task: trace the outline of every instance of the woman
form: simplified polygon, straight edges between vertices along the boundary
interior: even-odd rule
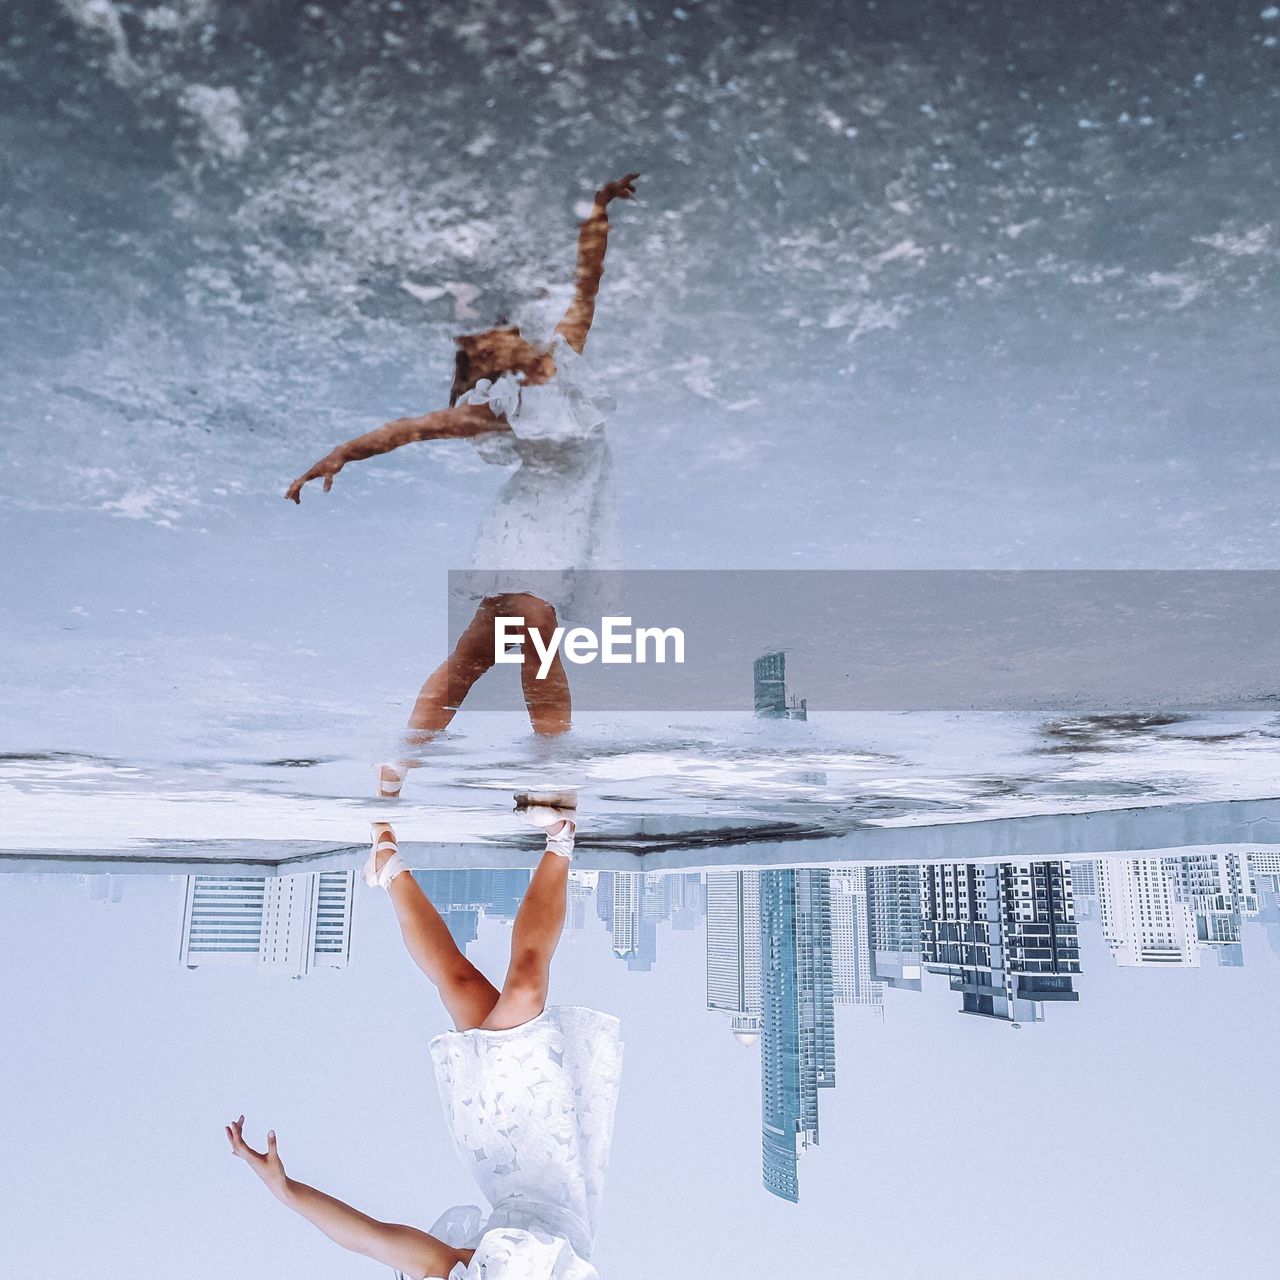
[[[547,831],[546,851],[532,877],[513,926],[510,964],[500,992],[469,962],[400,857],[391,826],[377,823],[365,881],[389,891],[409,954],[438,989],[457,1030],[437,1036],[429,1043],[446,1115],[460,1158],[492,1205],[487,1217],[474,1205],[449,1210],[430,1231],[378,1221],[286,1174],[271,1132],[264,1152],[244,1143],[243,1115],[225,1129],[232,1149],[279,1199],[343,1247],[381,1261],[411,1278],[447,1277],[451,1280],[599,1280],[591,1261],[623,1055],[616,1019],[589,1009],[546,1005],[551,958],[563,929],[569,868],[576,826],[570,810],[532,809],[529,816]]]
[[[635,173],[602,186],[580,231],[574,297],[547,344],[528,340],[517,326],[503,325],[459,338],[450,408],[395,421],[341,445],[291,484],[285,496],[299,504],[304,484],[323,477],[326,493],[343,466],[418,440],[470,438],[487,462],[520,465],[480,527],[465,598],[477,607],[450,656],[424,684],[409,720],[410,739],[421,742],[447,726],[475,681],[495,664],[495,618],[524,618],[522,688],[534,733],[556,735],[570,728],[571,702],[567,678],[558,654],[541,680],[530,640],[536,630],[548,639],[558,623],[586,606],[575,594],[574,570],[617,568],[610,459],[602,428],[613,402],[596,391],[580,357],[592,324],[607,245],[609,203],[634,198]],[[398,794],[407,763],[383,767],[379,794],[391,799]]]

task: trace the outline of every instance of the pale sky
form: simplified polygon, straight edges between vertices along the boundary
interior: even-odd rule
[[[594,919],[584,934],[567,937],[557,962],[552,999],[591,1004],[621,1016],[628,1056],[597,1262],[604,1280],[650,1280],[676,1255],[689,1275],[783,1275],[801,1265],[817,1274],[985,1277],[1016,1272],[1047,1280],[1099,1273],[1153,1280],[1204,1275],[1225,1265],[1244,1277],[1268,1273],[1269,1246],[1260,1227],[1275,1209],[1279,1123],[1269,1099],[1280,1036],[1280,965],[1259,927],[1246,928],[1246,968],[1153,972],[1115,969],[1094,922],[1084,924],[1080,1004],[1049,1006],[1045,1022],[1018,1030],[961,1016],[943,978],[929,979],[924,993],[888,992],[883,1022],[842,1007],[837,1014],[837,1087],[821,1095],[822,1146],[801,1156],[799,1207],[769,1197],[759,1185],[759,1062],[704,1005],[703,934],[660,927],[658,963],[651,974],[628,973]],[[137,1280],[138,1276],[358,1280],[388,1273],[338,1249],[278,1205],[225,1151],[221,1125],[243,1109],[255,1137],[274,1126],[289,1172],[383,1216],[428,1226],[442,1208],[475,1198],[446,1138],[425,1042],[445,1025],[433,994],[401,951],[387,903],[364,890],[357,897],[352,967],[296,980],[177,966],[182,883],[131,876],[119,904],[95,903],[73,878],[6,878],[0,904],[7,970],[3,999],[8,1068],[0,1115],[13,1154],[3,1204],[7,1256],[15,1274],[47,1280]],[[498,968],[508,926],[484,925],[471,954],[483,968]]]

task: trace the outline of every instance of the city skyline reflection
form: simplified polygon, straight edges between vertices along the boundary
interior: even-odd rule
[[[1162,856],[851,865],[664,873],[573,870],[566,934],[607,934],[611,955],[633,974],[654,971],[665,932],[704,934],[706,1010],[723,1015],[728,1033],[760,1059],[761,1184],[775,1197],[798,1203],[800,1156],[820,1143],[820,1095],[837,1086],[836,1016],[886,1018],[900,1001],[942,984],[957,996],[956,1012],[1016,1029],[1034,1027],[1048,1016],[1069,1018],[1083,995],[1076,985],[1091,964],[1131,969],[1241,967],[1262,933],[1271,951],[1280,956],[1280,852],[1219,850]],[[186,875],[179,963],[190,969],[218,966],[296,978],[352,963],[355,872],[323,871],[287,877]],[[510,923],[530,876],[520,869],[451,868],[414,871],[464,951],[476,940],[482,921]],[[129,876],[83,876],[92,897],[119,902]],[[1085,921],[1097,926],[1106,950],[1085,958],[1078,927]]]

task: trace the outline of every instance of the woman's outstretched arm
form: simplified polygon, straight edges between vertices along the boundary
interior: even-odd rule
[[[455,440],[492,431],[510,431],[506,420],[496,416],[487,404],[454,404],[453,408],[445,408],[413,417],[402,417],[339,445],[291,484],[283,496],[302,503],[302,486],[324,476],[324,493],[333,488],[333,478],[349,462],[361,462],[418,440]]]
[[[607,206],[615,198],[634,199],[634,181],[641,175],[632,173],[619,180],[608,183],[596,193],[592,209],[586,220],[580,224],[574,298],[557,328],[575,350],[581,353],[594,318],[595,304],[601,280],[609,230]]]
[[[457,405],[451,408],[395,420],[338,446],[290,485],[284,497],[300,504],[302,487],[312,480],[323,478],[325,492],[331,490],[334,476],[348,463],[387,453],[408,443],[425,440],[469,437],[488,432],[510,430],[504,419],[496,416],[487,405]]]
[[[492,431],[510,431],[506,420],[496,416],[487,404],[456,404],[414,417],[402,417],[339,445],[291,484],[283,496],[302,503],[302,486],[324,476],[324,493],[333,488],[333,478],[349,462],[361,462],[418,440],[451,440]]]
[[[259,1152],[245,1144],[242,1135],[244,1116],[225,1127],[232,1152],[246,1163],[281,1202],[301,1215],[339,1245],[401,1271],[412,1280],[422,1280],[426,1277],[446,1277],[456,1263],[469,1264],[473,1251],[457,1249],[423,1231],[408,1226],[381,1222],[314,1188],[288,1178],[278,1155],[274,1132],[267,1133],[267,1151]]]

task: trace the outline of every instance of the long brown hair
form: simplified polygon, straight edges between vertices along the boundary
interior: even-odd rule
[[[449,402],[452,407],[464,393],[470,390],[482,379],[495,379],[510,370],[504,365],[498,367],[493,359],[477,353],[478,340],[500,330],[518,333],[519,328],[500,319],[492,328],[480,333],[462,335],[456,338],[455,370]]]

